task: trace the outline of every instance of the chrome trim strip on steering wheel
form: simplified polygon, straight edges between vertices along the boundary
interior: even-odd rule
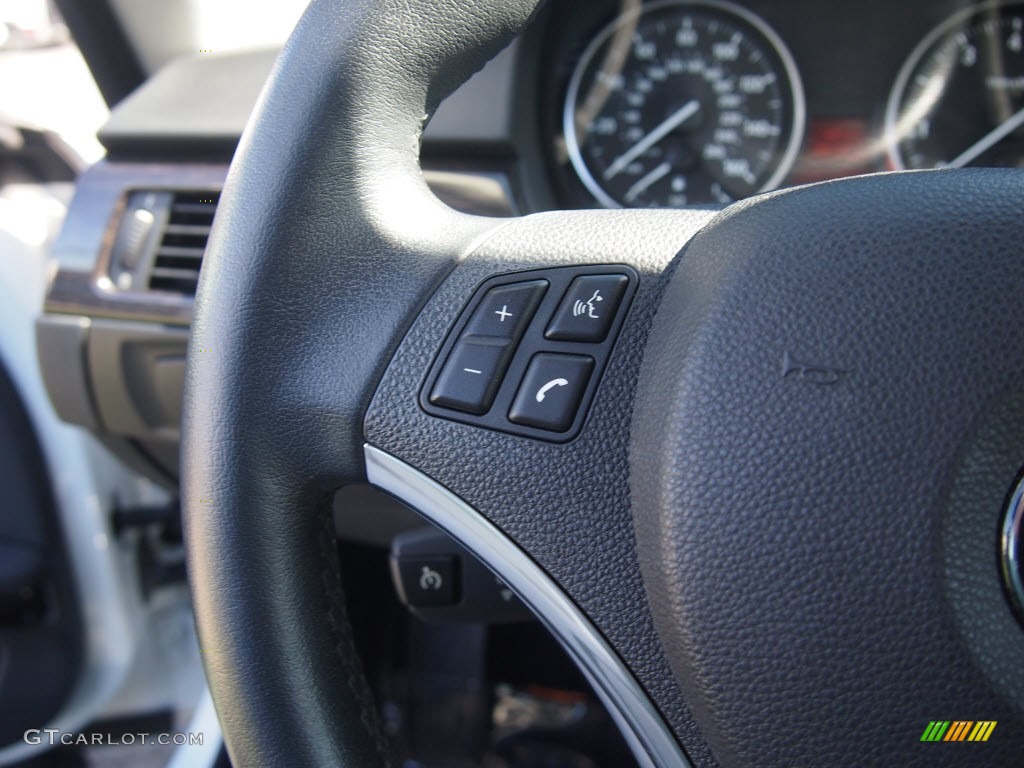
[[[588,680],[618,726],[642,768],[691,768],[671,730],[633,676],[598,631],[570,599],[534,561],[475,509],[420,471],[372,445],[364,444],[367,476],[371,484],[393,495],[450,535],[477,557],[523,601],[561,644]]]
[[[1020,616],[1024,619],[1024,565],[1021,561],[1022,541],[1024,541],[1024,480],[1020,481],[1013,494],[1004,521],[1001,539],[1003,575]]]

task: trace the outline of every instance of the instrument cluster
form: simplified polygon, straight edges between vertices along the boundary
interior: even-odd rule
[[[548,164],[562,204],[583,207],[680,207],[723,204],[785,186],[883,170],[952,168],[970,165],[1024,167],[1024,0],[969,3],[959,0],[869,0],[823,3],[812,0],[672,0],[610,0],[586,5],[556,2],[548,20],[540,78],[545,95],[541,116]]]

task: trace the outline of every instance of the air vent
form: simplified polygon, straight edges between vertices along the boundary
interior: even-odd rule
[[[176,192],[173,196],[167,221],[155,253],[148,284],[149,289],[174,292],[189,295],[195,294],[203,257],[219,198],[219,192]]]

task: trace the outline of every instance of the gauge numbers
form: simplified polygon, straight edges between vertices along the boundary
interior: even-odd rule
[[[792,58],[779,38],[763,21],[743,9],[725,2],[672,2],[653,3],[622,16],[601,31],[584,52],[570,80],[563,116],[563,130],[570,159],[582,183],[599,202],[608,207],[675,207],[726,203],[778,186],[792,166],[802,138],[805,111],[802,86]]]
[[[889,98],[886,115],[889,157],[893,167],[915,169],[973,166],[1024,167],[1024,3],[986,3],[953,15],[925,37],[905,62]]]

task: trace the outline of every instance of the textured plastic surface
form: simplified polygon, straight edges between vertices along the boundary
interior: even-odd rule
[[[89,383],[88,391],[92,392],[97,414],[104,431],[136,438],[174,440],[179,438],[180,402],[188,333],[183,329],[95,318],[91,323],[85,356]]]
[[[730,768],[808,765],[1019,766],[1024,744],[1021,652],[1024,636],[1001,595],[997,540],[1005,502],[1023,458],[1020,410],[1005,427],[969,445],[979,424],[1024,377],[1024,324],[1021,320],[1024,175],[1014,171],[977,170],[865,177],[780,193],[734,206],[690,243],[668,288],[645,357],[631,451],[633,497],[642,566],[663,644],[686,698],[716,757]],[[988,743],[959,745],[920,743],[926,724],[935,720],[998,720]]]
[[[36,321],[36,342],[39,368],[51,401],[60,419],[94,430],[99,430],[93,404],[89,396],[84,355],[91,320],[77,317],[43,316]]]
[[[366,416],[367,440],[425,472],[485,515],[539,563],[568,593],[615,647],[681,738],[693,763],[704,767],[713,763],[680,696],[655,634],[637,562],[629,497],[627,454],[635,384],[643,347],[664,283],[664,269],[687,240],[714,215],[707,212],[632,211],[581,211],[535,215],[513,222],[493,236],[456,269],[427,304],[391,362]],[[417,406],[415,393],[457,313],[482,280],[496,274],[544,267],[594,263],[629,264],[639,274],[639,285],[588,416],[578,437],[570,443],[556,444],[483,429],[430,416]]]
[[[951,476],[941,515],[940,530],[941,555],[946,596],[963,643],[968,647],[979,672],[998,694],[1011,701],[1024,702],[1024,630],[1013,625],[1013,617],[1007,607],[1009,596],[1000,586],[999,562],[993,558],[993,533],[1000,528],[1002,511],[1007,507],[1006,490],[1014,485],[1022,471],[1022,446],[1024,442],[1024,381],[997,397],[988,407],[967,440],[960,458]]]

